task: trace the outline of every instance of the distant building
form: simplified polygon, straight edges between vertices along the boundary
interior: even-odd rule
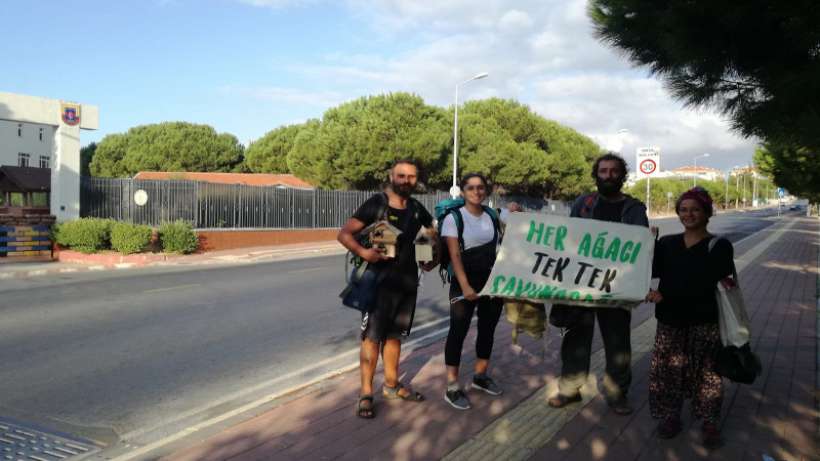
[[[642,179],[637,171],[630,171],[624,186],[631,187],[635,185],[638,180]],[[668,170],[664,170],[662,171],[657,171],[651,179],[660,179],[672,177],[677,177]]]
[[[183,180],[198,181],[219,184],[230,184],[256,186],[270,186],[283,188],[304,189],[315,189],[311,184],[291,174],[234,173],[185,172],[146,172],[138,172],[133,178],[137,180]]]
[[[0,210],[9,213],[33,204],[39,208],[49,206],[50,214],[61,220],[79,218],[80,198],[80,130],[99,129],[99,111],[96,106],[54,99],[0,92],[0,167],[13,167],[3,171],[0,195]],[[42,199],[45,193],[50,195],[47,201]],[[50,178],[46,189],[44,177]]]
[[[760,177],[760,174],[755,167],[751,166],[747,166],[743,167],[736,167],[731,170],[730,173],[731,176],[742,175],[749,175],[754,174]]]
[[[685,166],[670,170],[667,172],[672,176],[684,178],[692,178],[696,176],[698,179],[709,180],[724,179],[724,173],[718,169],[701,166]]]

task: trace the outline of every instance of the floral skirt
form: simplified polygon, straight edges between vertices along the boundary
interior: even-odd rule
[[[691,399],[693,416],[711,423],[718,423],[723,399],[723,390],[721,378],[715,371],[717,353],[721,347],[719,328],[717,324],[700,325],[685,327],[675,327],[658,322],[654,349],[651,359],[649,379],[649,400],[651,415],[657,419],[678,418],[685,398]]]

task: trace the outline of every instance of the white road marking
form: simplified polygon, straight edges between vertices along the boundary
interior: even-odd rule
[[[326,269],[326,267],[316,267],[312,268],[300,269],[289,271],[288,270],[287,274],[294,274],[310,272],[318,271]]]
[[[200,286],[200,284],[185,284],[187,285],[182,285],[164,288],[152,289],[148,290],[144,290],[143,293],[154,293],[165,292],[184,289],[196,287]]]

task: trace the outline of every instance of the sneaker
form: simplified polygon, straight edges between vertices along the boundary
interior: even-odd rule
[[[718,426],[714,423],[704,422],[702,426],[702,430],[703,444],[706,448],[711,449],[719,448],[722,444],[722,440]]]
[[[625,395],[621,397],[607,402],[611,410],[615,413],[622,416],[628,415],[633,413],[633,409]]]
[[[682,429],[681,421],[677,418],[666,418],[659,423],[657,429],[657,434],[659,438],[665,439],[669,439],[674,438]]]
[[[448,403],[453,407],[460,410],[466,410],[471,408],[470,402],[465,392],[459,388],[455,390],[450,390],[446,391],[444,399]]]
[[[548,399],[548,406],[555,408],[562,408],[572,403],[580,402],[582,401],[582,397],[580,393],[576,393],[570,396],[564,395],[559,393],[559,394]]]
[[[489,376],[485,375],[473,375],[472,388],[480,390],[488,394],[495,396],[501,395],[503,391]]]

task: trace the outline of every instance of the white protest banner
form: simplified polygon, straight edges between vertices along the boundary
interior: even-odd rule
[[[491,274],[480,295],[593,307],[634,307],[644,299],[650,287],[651,265],[655,239],[646,227],[619,223],[535,213],[510,213],[502,245]]]

